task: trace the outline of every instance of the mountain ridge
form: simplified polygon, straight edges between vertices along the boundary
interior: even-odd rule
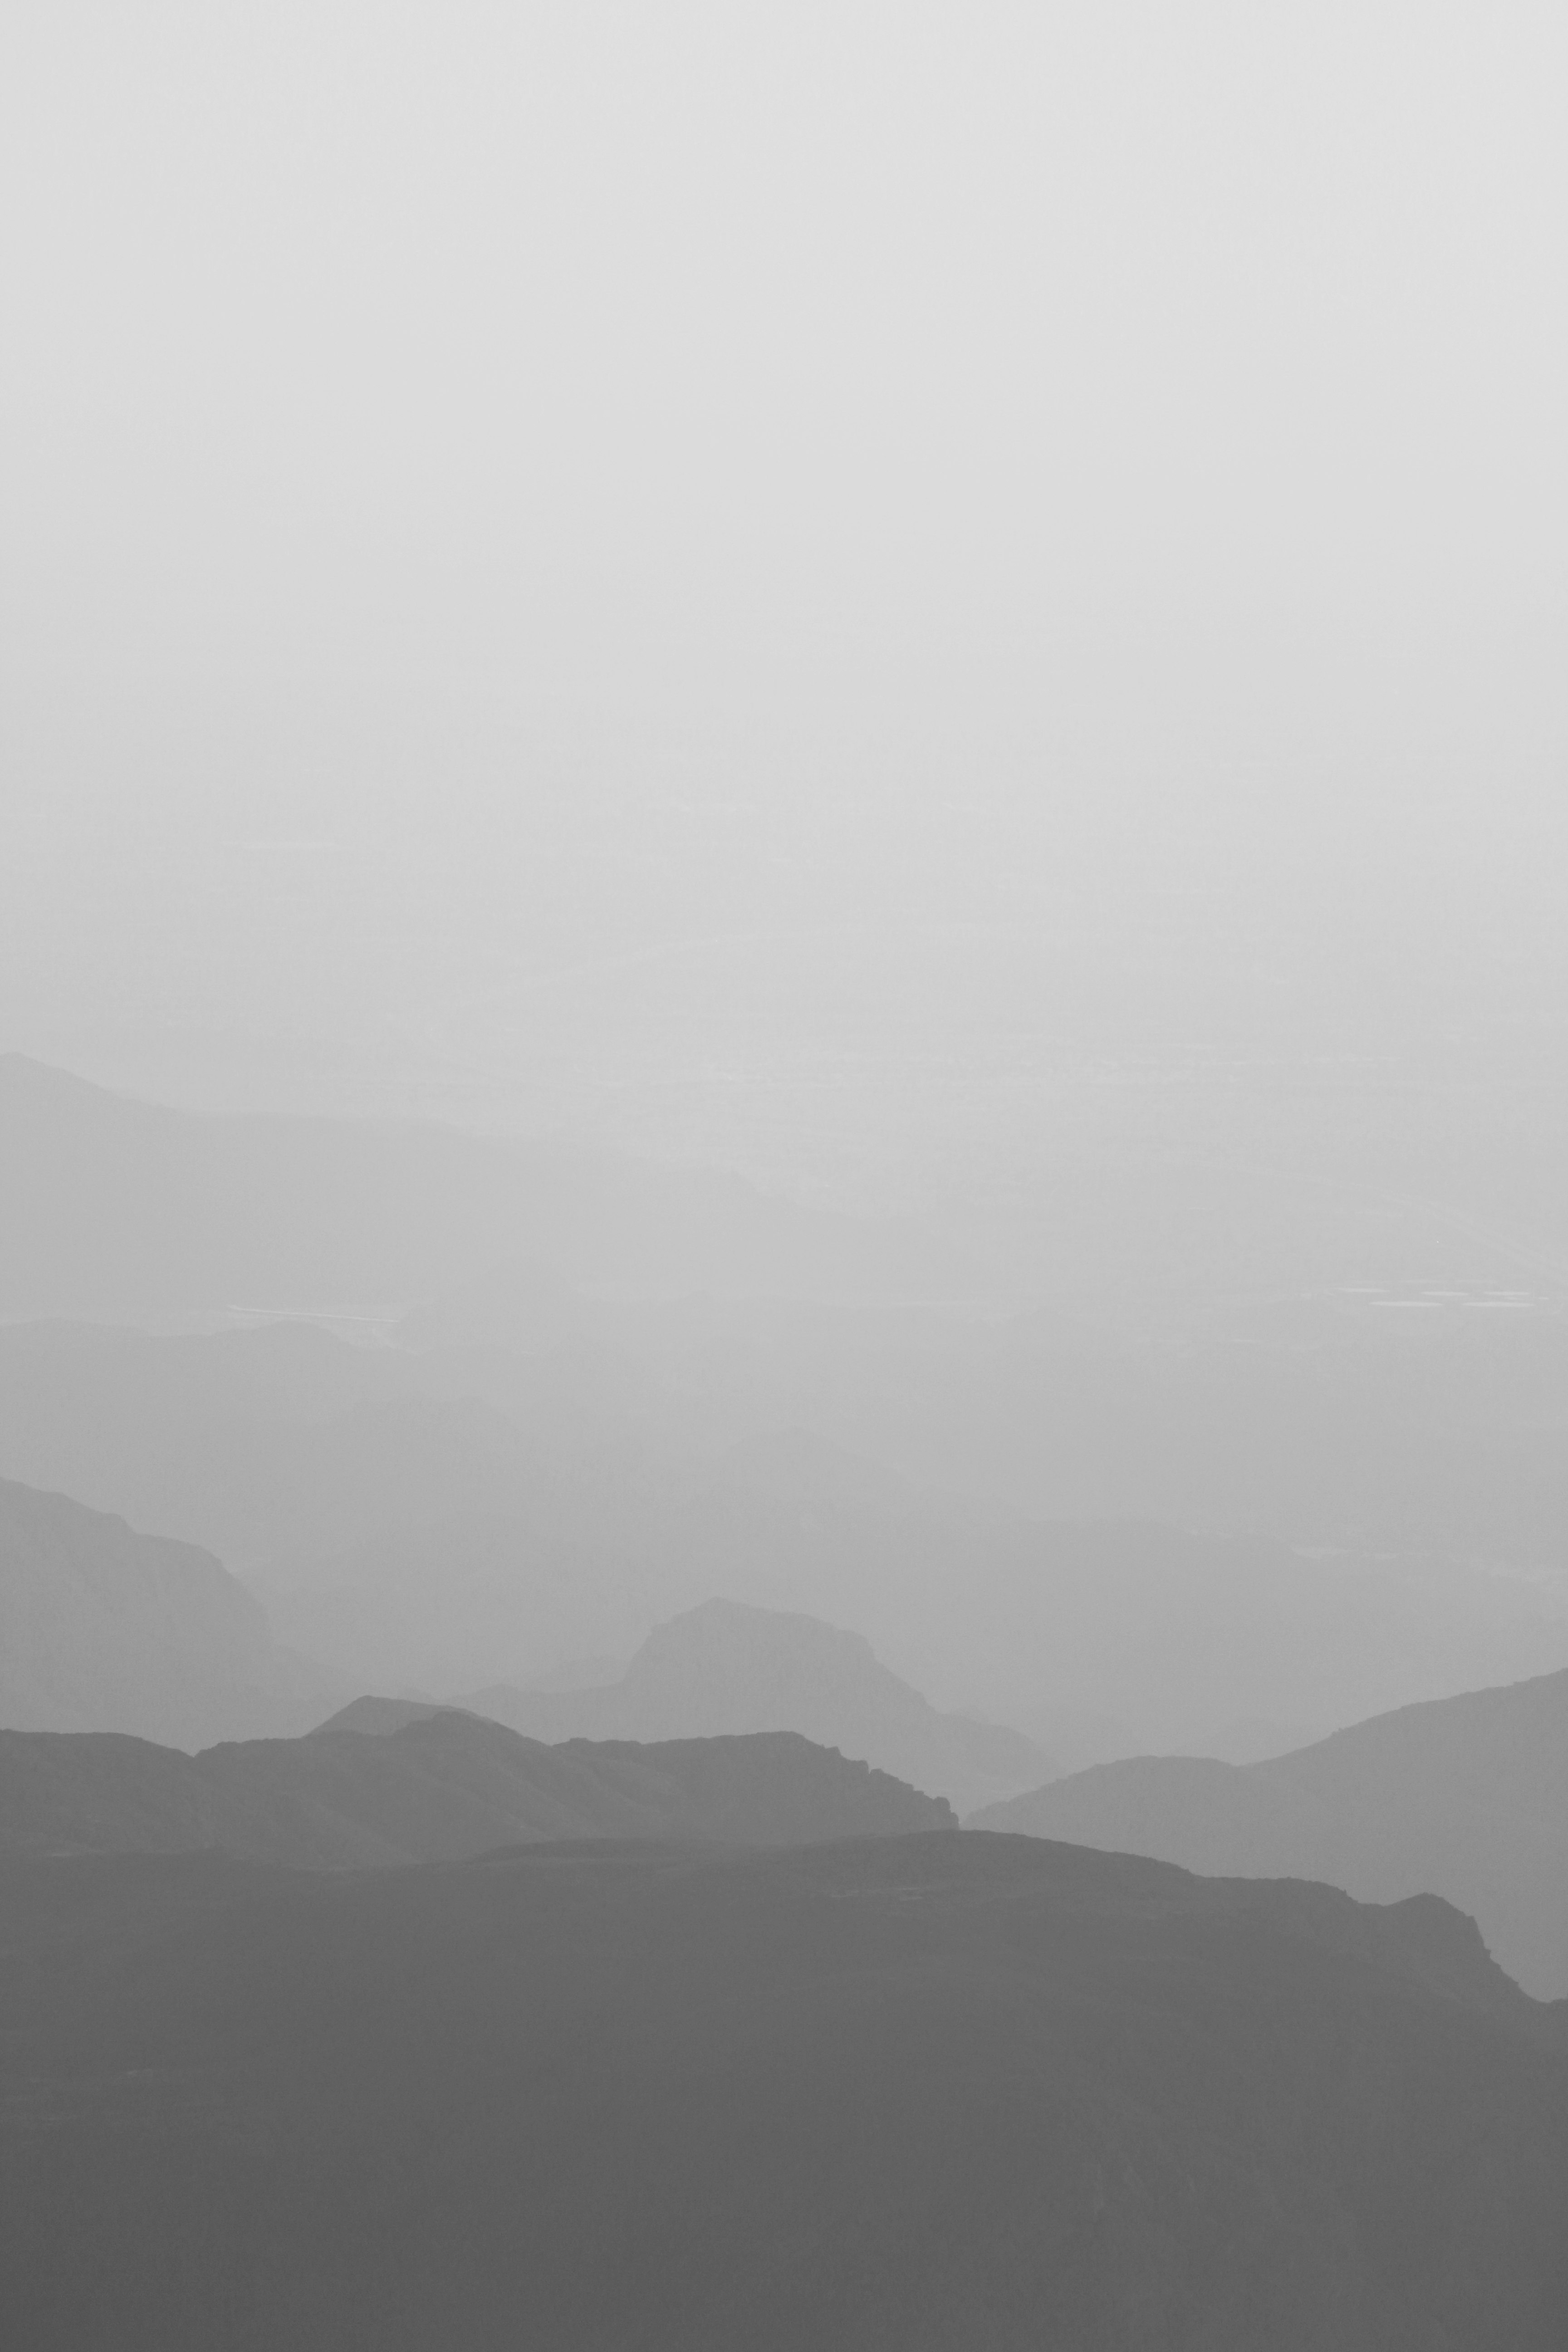
[[[118,1730],[191,1746],[241,1727],[255,1732],[303,1728],[333,1683],[274,1643],[262,1606],[201,1546],[138,1530],[118,1513],[97,1510],[64,1494],[0,1478],[0,1723],[20,1730]]]
[[[936,1832],[719,1856],[676,1845],[552,1844],[391,1871],[286,1872],[210,1853],[0,1862],[8,1943],[0,2022],[29,2094],[0,2110],[0,2328],[19,2342],[90,2352],[499,2348],[511,2342],[787,2352],[807,2343],[934,2352],[963,2341],[1015,2352],[1047,2340],[1082,2351],[1366,2352],[1458,2343],[1468,2352],[1557,2352],[1568,2273],[1560,2222],[1568,2145],[1568,2067],[1553,2016],[1518,1996],[1511,2019],[1469,1970],[1474,1948],[1441,1906],[1373,1914],[1331,1889],[1205,1882],[1167,1865],[1018,1837]]]
[[[958,1825],[948,1804],[790,1733],[668,1743],[536,1743],[476,1715],[398,1702],[359,1702],[359,1720],[375,1724],[371,1731],[330,1724],[297,1739],[221,1743],[193,1757],[116,1735],[0,1733],[0,1852],[185,1852],[218,1848],[242,1859],[310,1868],[369,1867],[458,1858],[522,1842],[598,1836],[714,1839],[745,1843]]]
[[[617,1683],[575,1692],[532,1692],[499,1685],[459,1695],[456,1703],[537,1737],[644,1739],[791,1728],[945,1795],[962,1811],[965,1790],[1019,1783],[1047,1759],[1022,1733],[938,1708],[881,1664],[867,1638],[798,1612],[765,1610],[714,1596],[653,1629]]]
[[[121,1095],[14,1052],[0,1058],[0,1318],[80,1315],[114,1322],[238,1305],[276,1309],[316,1304],[393,1313],[465,1284],[521,1255],[596,1286],[638,1291],[689,1288],[855,1296],[973,1288],[973,1277],[953,1245],[918,1228],[803,1206],[720,1172],[670,1168],[559,1139],[496,1139],[426,1121],[183,1111]]]
[[[1560,1671],[1392,1710],[1281,1757],[1241,1767],[1205,1759],[1144,1757],[1092,1768],[969,1815],[969,1826],[1069,1838],[1101,1848],[1141,1853],[1219,1874],[1299,1875],[1337,1883],[1363,1900],[1387,1901],[1425,1890],[1444,1895],[1478,1918],[1489,1945],[1509,1972],[1542,1998],[1568,1992],[1568,1671]]]

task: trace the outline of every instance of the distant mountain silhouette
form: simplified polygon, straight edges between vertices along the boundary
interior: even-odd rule
[[[191,1115],[120,1096],[14,1053],[0,1057],[0,1316],[140,1319],[234,1305],[275,1309],[362,1306],[380,1309],[433,1297],[521,1256],[596,1287],[859,1297],[968,1291],[971,1280],[955,1249],[917,1230],[799,1207],[723,1174],[665,1169],[566,1143],[489,1140],[433,1125],[328,1118]]]
[[[634,1313],[581,1300],[578,1347],[631,1360],[647,1382],[640,1406],[667,1424],[703,1427],[732,1444],[791,1422],[922,1484],[990,1498],[1037,1521],[1143,1520],[1220,1534],[1245,1528],[1331,1551],[1540,1563],[1563,1557],[1568,1498],[1556,1437],[1568,1385],[1568,1319],[1543,1300],[1512,1305],[1460,1291],[1442,1306],[1400,1307],[1320,1290],[1271,1304],[1206,1301],[1197,1331],[1177,1346],[1076,1320],[1060,1307],[984,1320],[895,1303],[707,1301]],[[521,1285],[511,1305],[505,1278],[488,1305],[483,1283],[465,1300],[444,1300],[423,1330],[523,1352],[538,1349],[550,1321]],[[1424,1327],[1418,1345],[1396,1336],[1406,1315]]]
[[[552,1748],[462,1712],[374,1697],[357,1702],[309,1738],[220,1745],[192,1757],[122,1737],[0,1733],[0,1851],[179,1852],[216,1847],[247,1859],[306,1867],[375,1866],[420,1860],[453,1859],[531,1840],[609,1836],[705,1839],[770,1844],[957,1826],[947,1805],[790,1734],[646,1745],[574,1742]]]
[[[0,1725],[19,1730],[118,1730],[190,1748],[219,1737],[304,1727],[320,1710],[332,1682],[276,1649],[259,1605],[209,1553],[188,1544],[139,1533],[120,1517],[87,1508],[65,1496],[0,1479]]]
[[[437,1701],[367,1693],[343,1706],[312,1729],[312,1737],[321,1737],[348,1730],[372,1736],[384,1736],[416,1723],[425,1723],[444,1716],[455,1716],[470,1720],[486,1720],[465,1709],[453,1707]]]
[[[1424,1698],[1568,1664],[1568,1626],[1535,1586],[1434,1559],[1304,1558],[1278,1540],[1130,1522],[1036,1524],[977,1498],[927,1488],[784,1417],[842,1379],[837,1357],[785,1355],[778,1386],[745,1407],[778,1413],[782,1424],[721,1444],[727,1402],[707,1380],[689,1391],[677,1339],[658,1358],[353,1346],[300,1325],[180,1339],[61,1325],[0,1328],[0,1471],[210,1549],[266,1601],[278,1639],[331,1665],[347,1687],[463,1691],[498,1681],[525,1685],[571,1656],[627,1657],[647,1627],[714,1594],[856,1626],[900,1676],[945,1706],[1015,1724],[1067,1765],[1142,1751],[1209,1753],[1243,1762],[1301,1746],[1331,1727]]]
[[[1475,1916],[1496,1958],[1527,1989],[1543,1999],[1568,1996],[1568,1671],[1413,1706],[1362,1723],[1293,1754],[1243,1768],[1202,1759],[1140,1758],[1095,1768],[974,1813],[969,1826],[1017,1832],[1165,1859],[1205,1873],[1326,1879],[1362,1899],[1386,1903],[1428,1889]]]
[[[1018,1784],[1047,1764],[1039,1749],[1019,1733],[964,1717],[942,1714],[880,1664],[864,1638],[812,1618],[711,1599],[655,1630],[638,1650],[619,1683],[576,1693],[491,1686],[464,1696],[462,1705],[540,1738],[659,1739],[786,1728],[858,1758],[964,1807],[969,1790]]]
[[[718,1858],[668,1846],[545,1845],[464,1863],[364,1873],[279,1871],[208,1854],[0,1860],[0,2037],[14,2093],[0,2108],[0,2336],[32,2352],[346,2352],[549,2346],[552,2352],[800,2352],[806,2347],[1114,2352],[1388,2352],[1394,2347],[1559,2352],[1567,2294],[1568,2063],[1562,2014],[1532,2005],[1488,1963],[1471,1923],[1430,1897],[1378,1911],[1318,1885],[1202,1882],[1158,1864],[1020,1839],[938,1833]]]

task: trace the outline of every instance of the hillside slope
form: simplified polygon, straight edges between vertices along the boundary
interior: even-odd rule
[[[651,1740],[788,1729],[944,1796],[962,1811],[986,1793],[1020,1786],[1049,1765],[1036,1745],[1008,1728],[940,1711],[878,1661],[865,1638],[806,1616],[710,1599],[654,1630],[617,1684],[577,1692],[533,1692],[493,1685],[467,1696],[461,1704],[536,1737]]]
[[[473,1716],[388,1704],[387,1714],[345,1710],[345,1723],[372,1722],[374,1730],[328,1727],[306,1738],[216,1746],[193,1758],[136,1740],[103,1736],[0,1735],[0,1852],[178,1852],[216,1848],[252,1860],[304,1867],[359,1867],[458,1857],[544,1838],[677,1837],[766,1843],[956,1826],[947,1805],[791,1735],[645,1745],[574,1743],[550,1748]]]
[[[649,1628],[716,1593],[755,1606],[798,1611],[866,1633],[880,1660],[938,1706],[1017,1726],[1068,1766],[1135,1753],[1204,1753],[1247,1762],[1406,1703],[1568,1664],[1568,1628],[1547,1589],[1428,1556],[1305,1558],[1277,1540],[1139,1523],[1036,1524],[983,1500],[911,1481],[795,1423],[837,1392],[854,1352],[837,1324],[736,1326],[732,1349],[697,1378],[674,1311],[663,1370],[605,1347],[538,1354],[353,1346],[302,1325],[174,1338],[61,1325],[0,1327],[0,1473],[209,1549],[264,1599],[278,1639],[336,1669],[342,1688],[467,1692],[494,1682],[526,1685],[574,1657],[627,1658]],[[952,1377],[1023,1430],[1055,1424],[1055,1394],[1007,1399],[962,1349]],[[924,1446],[928,1475],[940,1476],[942,1446]]]
[[[1516,1684],[1417,1705],[1353,1726],[1304,1749],[1246,1768],[1188,1758],[1141,1758],[1098,1767],[975,1812],[970,1824],[1160,1857],[1206,1873],[1326,1879],[1363,1899],[1387,1903],[1426,1889],[1476,1916],[1491,1949],[1508,1972],[1542,1999],[1568,1995],[1568,1671]]]
[[[612,1288],[877,1297],[967,1285],[952,1245],[913,1230],[797,1206],[727,1175],[658,1168],[613,1153],[550,1141],[507,1143],[434,1125],[335,1118],[194,1115],[115,1094],[15,1053],[0,1061],[0,1318],[71,1317],[136,1321],[227,1307],[389,1309],[441,1294],[521,1255],[562,1276]]]
[[[275,1647],[263,1610],[210,1553],[190,1544],[137,1532],[119,1517],[92,1510],[65,1496],[0,1479],[0,1725],[18,1730],[118,1730],[175,1746],[195,1747],[217,1738],[304,1728],[334,1686],[330,1676],[315,1674]]]
[[[1568,2162],[1568,2068],[1557,2022],[1489,1972],[1469,1924],[1435,1902],[1368,1911],[1325,1888],[1202,1883],[1161,1865],[1017,1839],[937,1834],[713,1860],[670,1848],[541,1847],[469,1864],[345,1874],[279,1873],[209,1855],[0,1863],[7,1941],[0,2022],[16,2094],[0,2107],[0,2335],[38,2352],[403,2352],[543,2344],[556,2352],[794,2352],[817,2344],[869,2352],[992,2351],[1203,2352],[1558,2352],[1568,2287],[1561,2190]]]

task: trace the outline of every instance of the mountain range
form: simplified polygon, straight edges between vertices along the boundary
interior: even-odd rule
[[[332,1678],[278,1648],[261,1607],[211,1554],[192,1544],[136,1531],[117,1516],[90,1509],[67,1497],[0,1479],[0,1724],[16,1730],[119,1731],[192,1748],[235,1733],[305,1729],[331,1699]]]
[[[466,1350],[476,1368],[549,1355],[623,1398],[667,1444],[689,1444],[698,1432],[720,1447],[792,1425],[927,1486],[981,1496],[1036,1520],[1149,1519],[1215,1534],[1248,1529],[1326,1550],[1459,1560],[1477,1555],[1536,1570],[1560,1554],[1568,1522],[1568,1486],[1555,1434],[1568,1402],[1568,1317],[1562,1280],[1427,1290],[1417,1283],[1280,1287],[1217,1298],[1196,1322],[1164,1331],[1143,1299],[1136,1315],[1017,1285],[980,1313],[929,1300],[735,1296],[636,1303],[588,1297],[534,1265],[510,1264],[415,1309],[396,1328],[401,1345],[437,1358]]]
[[[864,1632],[888,1667],[945,1710],[1014,1723],[1069,1768],[1137,1751],[1198,1751],[1246,1762],[1399,1705],[1568,1663],[1568,1625],[1551,1581],[1492,1573],[1443,1556],[1303,1551],[1271,1535],[1110,1520],[1049,1523],[910,1477],[805,1427],[776,1426],[731,1440],[699,1396],[673,1437],[629,1357],[612,1378],[602,1357],[350,1345],[317,1328],[288,1325],[174,1338],[65,1324],[0,1327],[0,1475],[65,1491],[139,1528],[204,1545],[265,1601],[279,1639],[331,1669],[339,1689],[416,1687],[446,1696],[499,1681],[527,1685],[578,1656],[627,1658],[653,1626],[710,1596],[805,1612]]]
[[[611,1738],[644,1741],[790,1729],[940,1794],[965,1811],[973,1790],[1020,1786],[1048,1764],[1034,1742],[1003,1727],[939,1710],[879,1663],[865,1638],[801,1614],[761,1610],[714,1598],[654,1630],[618,1681],[605,1687],[538,1692],[492,1685],[467,1696],[462,1704],[540,1739]]]
[[[1471,1923],[1430,1896],[1377,1910],[1319,1885],[1200,1881],[1163,1864],[1020,1838],[938,1832],[718,1857],[673,1845],[554,1844],[399,1870],[290,1872],[211,1853],[0,1859],[0,2031],[9,2093],[0,2107],[0,2336],[39,2352],[419,2352],[540,2343],[564,2352],[793,2352],[806,2344],[904,2352],[1058,2346],[1080,2352],[1559,2351],[1568,2284],[1561,2193],[1568,2164],[1568,2060],[1562,2012],[1533,2005],[1489,1962]]]
[[[540,1839],[669,1837],[762,1844],[955,1826],[948,1805],[790,1733],[648,1744],[574,1742],[549,1748],[464,1712],[373,1699],[354,1703],[307,1738],[221,1744],[193,1756],[124,1737],[0,1732],[0,1852],[179,1852],[216,1849],[250,1860],[315,1868],[366,1867],[464,1856]]]
[[[1562,1672],[1417,1705],[1358,1724],[1301,1750],[1243,1768],[1199,1758],[1135,1758],[1094,1768],[976,1811],[969,1825],[1157,1857],[1210,1874],[1326,1879],[1363,1899],[1384,1904],[1430,1890],[1476,1916],[1494,1957],[1529,1990],[1543,1998],[1568,1997],[1568,1673]]]
[[[306,1730],[342,1700],[344,1678],[276,1643],[257,1600],[210,1554],[194,1545],[133,1531],[121,1517],[13,1482],[0,1484],[0,1725],[25,1731],[121,1731],[178,1748]],[[725,1733],[797,1732],[968,1808],[1037,1782],[1051,1767],[1034,1743],[1000,1727],[941,1712],[879,1664],[863,1638],[806,1618],[712,1601],[655,1631],[614,1687],[554,1693],[493,1687],[461,1702],[537,1739],[680,1740]],[[516,1554],[504,1550],[494,1570],[502,1605],[515,1605]],[[324,1622],[295,1613],[308,1638]]]
[[[1151,1520],[1222,1536],[1249,1530],[1326,1550],[1452,1563],[1477,1556],[1525,1567],[1561,1558],[1568,1496],[1557,1433],[1568,1397],[1568,1318],[1551,1256],[1419,1279],[1355,1281],[1355,1266],[1262,1265],[1171,1329],[1118,1286],[1041,1283],[1005,1202],[958,1240],[930,1229],[803,1208],[713,1173],[662,1168],[554,1140],[501,1142],[425,1124],[199,1117],[128,1099],[14,1054],[0,1060],[0,1320],[67,1317],[181,1324],[302,1313],[363,1335],[396,1335],[404,1378],[447,1380],[458,1358],[473,1391],[542,1412],[563,1384],[594,1411],[629,1414],[662,1451],[713,1450],[793,1425],[924,1485],[987,1497],[1037,1521]],[[1087,1167],[1034,1214],[1068,1231],[1097,1187]],[[1261,1171],[1184,1170],[1185,1176],[1240,1184],[1255,1223]],[[1161,1193],[1117,1214],[1120,1234],[1158,1223]],[[1390,1202],[1358,1207],[1386,1237]],[[1179,1194],[1184,1169],[1171,1163],[1160,1181]],[[1228,1248],[1237,1228],[1223,1217],[1211,1239]],[[237,1568],[232,1546],[199,1533]]]
[[[722,1173],[660,1168],[614,1153],[557,1141],[503,1142],[427,1123],[190,1113],[126,1097],[12,1052],[0,1057],[0,1319],[64,1317],[152,1322],[232,1309],[322,1309],[384,1318],[521,1254],[591,1286],[637,1294],[691,1290],[836,1296],[969,1295],[974,1280],[954,1246],[913,1227],[798,1206]]]

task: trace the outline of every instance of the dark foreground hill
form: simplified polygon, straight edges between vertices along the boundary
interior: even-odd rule
[[[954,1826],[948,1804],[791,1734],[657,1744],[573,1742],[552,1748],[464,1713],[365,1701],[344,1712],[345,1728],[328,1727],[304,1738],[219,1745],[193,1758],[139,1740],[111,1737],[0,1734],[0,1852],[178,1852],[213,1848],[252,1860],[304,1867],[358,1867],[468,1856],[499,1845],[556,1838],[635,1837],[786,1843]]]
[[[809,1616],[710,1599],[657,1628],[641,1645],[620,1681],[602,1688],[545,1692],[491,1685],[461,1703],[536,1738],[652,1740],[790,1729],[946,1797],[962,1810],[1046,1775],[1050,1760],[1031,1740],[1004,1727],[939,1710],[879,1661],[864,1637]]]
[[[1202,1872],[1325,1879],[1366,1900],[1386,1902],[1431,1889],[1474,1915],[1500,1963],[1536,1996],[1568,1996],[1568,1671],[1407,1707],[1352,1727],[1306,1748],[1244,1768],[1199,1758],[1142,1758],[1095,1768],[976,1813],[972,1824],[1160,1857]]]
[[[1568,2065],[1557,2023],[1492,1969],[1468,1921],[1430,1898],[1379,1913],[1321,1887],[1203,1883],[1160,1864],[1018,1839],[940,1834],[722,1858],[661,1847],[543,1847],[405,1871],[295,1874],[208,1855],[0,1862],[5,1948],[0,1976],[0,2339],[43,2352],[1560,2352],[1568,2298]]]

